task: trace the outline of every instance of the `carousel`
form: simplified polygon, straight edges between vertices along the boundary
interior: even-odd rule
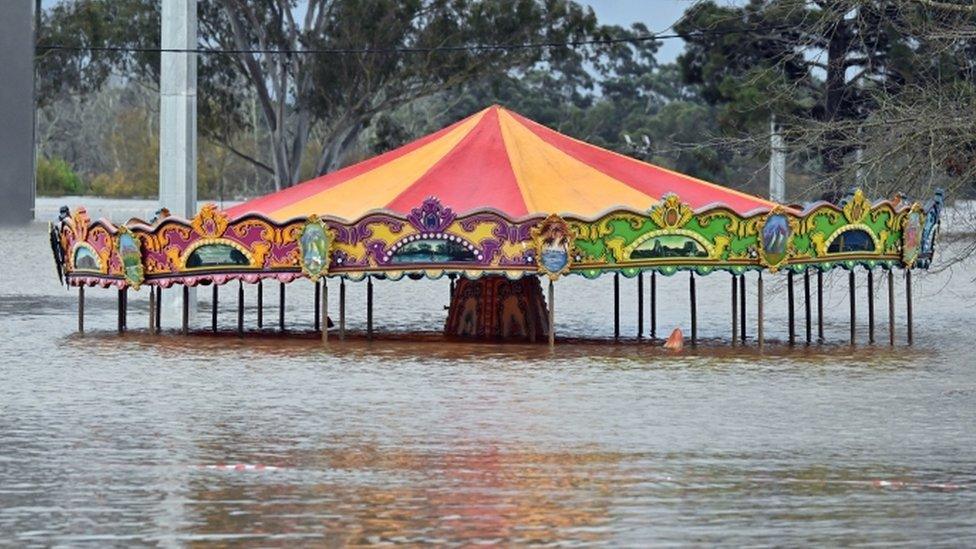
[[[817,341],[823,341],[823,273],[836,267],[849,271],[852,344],[855,332],[855,272],[859,268],[867,272],[870,337],[874,343],[874,275],[888,276],[889,342],[895,344],[893,275],[902,270],[907,298],[907,342],[912,342],[911,272],[930,266],[943,203],[941,191],[925,204],[897,199],[871,202],[859,191],[853,191],[838,204],[819,202],[802,207],[779,204],[656,166],[574,139],[495,105],[399,148],[335,172],[224,210],[207,204],[190,220],[162,214],[150,222],[135,218],[119,225],[103,219],[92,221],[82,206],[64,213],[50,234],[56,263],[67,285],[79,288],[78,329],[83,332],[85,287],[116,288],[120,332],[126,329],[127,291],[147,288],[150,296],[149,331],[161,331],[161,292],[182,288],[181,332],[189,333],[189,287],[211,285],[215,302],[218,287],[231,283],[238,287],[237,334],[244,334],[244,288],[257,291],[258,327],[263,327],[264,284],[279,283],[279,325],[284,330],[285,285],[306,279],[315,285],[315,329],[324,338],[347,338],[345,288],[347,281],[367,284],[366,338],[374,338],[372,279],[450,278],[451,297],[444,333],[451,338],[555,342],[558,324],[555,312],[556,288],[561,277],[576,275],[590,279],[613,274],[615,337],[620,337],[620,277],[637,278],[638,337],[656,339],[657,277],[689,272],[690,341],[698,342],[695,278],[721,271],[731,276],[731,342],[746,341],[746,274],[755,272],[756,294],[754,340],[763,345],[763,273],[785,273],[788,282],[789,342],[813,341],[812,278],[816,281]],[[794,280],[803,277],[805,336],[798,335],[794,310]],[[339,309],[329,316],[328,282],[339,283]]]

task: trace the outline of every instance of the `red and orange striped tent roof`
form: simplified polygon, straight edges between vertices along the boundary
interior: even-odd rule
[[[532,214],[568,214],[588,218],[618,207],[647,210],[668,193],[674,193],[694,208],[719,202],[740,213],[775,206],[772,202],[609,151],[564,135],[498,106],[492,106],[441,130],[389,152],[286,189],[242,203],[228,210],[231,215],[257,212],[277,221],[315,214],[354,220],[373,210],[383,209],[406,215],[429,197],[437,197],[444,205],[461,214],[477,209],[494,208],[513,219]]]

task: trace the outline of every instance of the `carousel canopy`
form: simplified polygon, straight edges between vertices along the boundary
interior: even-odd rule
[[[436,197],[459,213],[492,207],[511,219],[531,215],[555,213],[592,217],[618,206],[644,211],[659,203],[666,194],[675,193],[694,209],[711,204],[723,204],[741,214],[761,208],[773,208],[775,204],[760,198],[650,164],[576,140],[496,105],[481,111],[439,131],[381,155],[281,191],[245,202],[227,211],[231,217],[254,212],[278,221],[315,214],[355,220],[376,209],[405,215],[428,197]]]

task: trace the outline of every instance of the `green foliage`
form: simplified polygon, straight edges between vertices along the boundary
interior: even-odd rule
[[[36,170],[36,190],[38,195],[49,196],[79,195],[84,191],[84,185],[81,178],[65,160],[58,158],[49,159],[43,156],[38,158]]]

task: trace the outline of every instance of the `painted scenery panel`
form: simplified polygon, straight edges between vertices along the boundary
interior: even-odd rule
[[[81,246],[76,249],[73,264],[75,270],[79,270],[100,271],[100,264],[99,260],[88,247]]]
[[[222,244],[210,244],[198,248],[191,253],[186,262],[186,268],[214,267],[219,266],[249,266],[250,262],[243,253],[230,245]]]
[[[875,251],[875,244],[873,238],[866,232],[862,230],[851,230],[843,233],[834,239],[831,243],[828,249],[828,253],[865,252],[871,252]]]
[[[680,235],[663,235],[661,236],[653,237],[645,241],[632,251],[629,258],[632,260],[643,259],[686,258],[708,258],[708,252],[700,243],[689,237]]]
[[[476,262],[477,258],[474,251],[464,244],[460,242],[438,239],[419,239],[408,243],[399,248],[392,257],[390,262],[396,264],[435,264],[453,262]]]

